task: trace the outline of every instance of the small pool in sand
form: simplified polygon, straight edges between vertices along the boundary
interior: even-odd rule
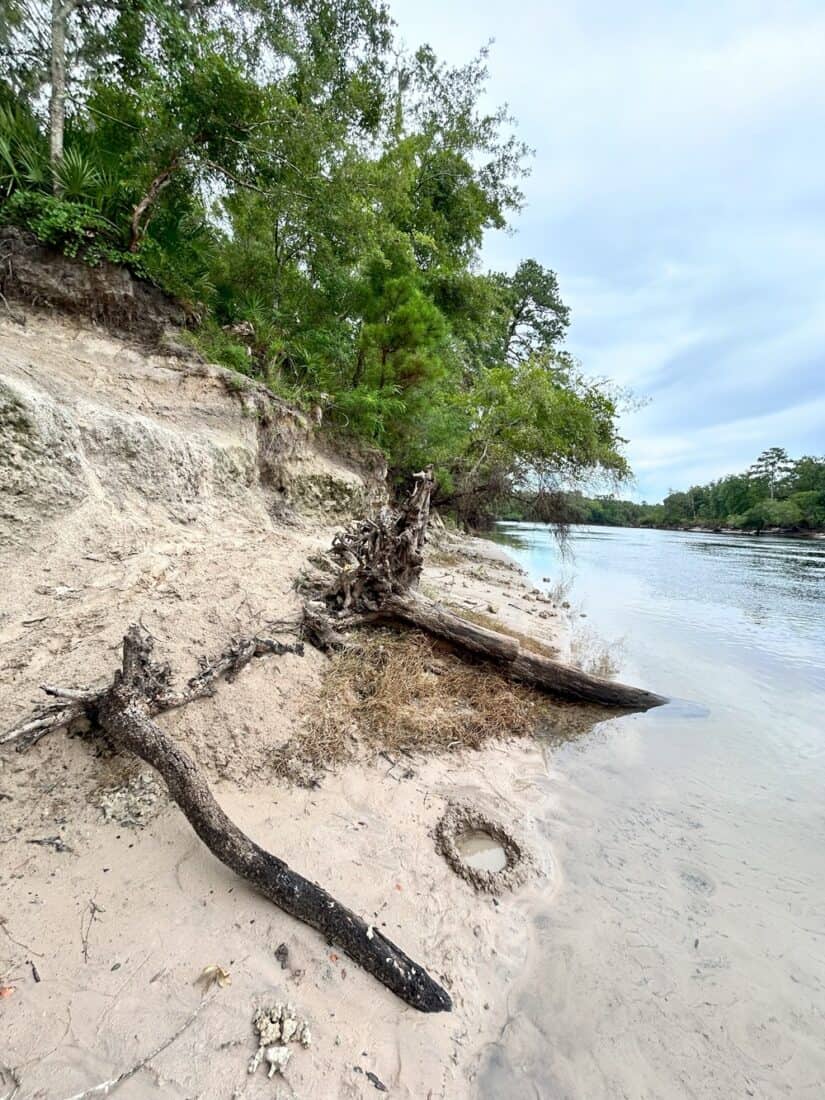
[[[507,857],[504,847],[487,832],[479,829],[470,829],[456,837],[456,848],[462,861],[475,870],[494,872],[503,871],[507,865]]]

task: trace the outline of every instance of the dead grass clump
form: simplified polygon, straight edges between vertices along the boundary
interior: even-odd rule
[[[485,664],[470,664],[439,643],[414,630],[399,633],[388,629],[360,634],[358,651],[342,653],[333,659],[304,729],[291,751],[317,766],[338,764],[355,756],[359,747],[393,752],[442,751],[476,748],[489,739],[519,737],[533,733],[548,701],[545,696],[524,685],[514,684]]]
[[[467,559],[466,555],[447,550],[436,549],[427,554],[426,564],[430,566],[441,567],[456,567],[466,563]]]
[[[616,675],[621,664],[622,641],[607,643],[588,627],[576,626],[570,638],[571,662],[590,674],[609,679]]]
[[[496,616],[467,608],[457,604],[449,604],[444,605],[460,616],[485,628],[504,634],[517,640],[523,648],[540,655],[555,659],[558,655],[558,649],[531,636],[518,631],[501,622]]]

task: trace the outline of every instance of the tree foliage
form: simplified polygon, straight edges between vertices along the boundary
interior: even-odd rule
[[[479,521],[514,484],[523,484],[539,495],[575,486],[595,471],[620,480],[628,472],[616,429],[617,397],[606,385],[587,380],[562,347],[569,320],[555,273],[526,258],[512,274],[479,270],[484,233],[506,227],[523,202],[520,187],[528,151],[515,135],[507,111],[481,107],[487,83],[486,50],[463,66],[448,66],[427,46],[408,54],[396,44],[387,11],[372,0],[115,0],[71,0],[61,8],[65,44],[65,104],[59,157],[54,148],[54,6],[45,0],[0,0],[0,221],[26,226],[44,241],[90,263],[121,262],[178,297],[188,309],[204,351],[293,397],[325,408],[328,421],[385,450],[399,479],[425,462],[435,463],[441,502]]]

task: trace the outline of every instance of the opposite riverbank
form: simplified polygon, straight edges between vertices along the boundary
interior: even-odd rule
[[[779,528],[746,529],[727,527],[694,525],[688,526],[666,526],[662,525],[650,526],[637,526],[614,524],[586,524],[582,526],[611,527],[630,530],[660,530],[687,533],[721,534],[745,537],[777,537],[799,539],[825,539],[825,531],[808,531]]]

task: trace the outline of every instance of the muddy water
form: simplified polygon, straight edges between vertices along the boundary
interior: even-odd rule
[[[476,870],[484,870],[492,872],[502,871],[507,865],[507,858],[505,850],[491,835],[481,830],[471,830],[456,838],[456,848],[463,861],[470,867]]]
[[[526,890],[521,898],[529,946],[510,966],[508,1015],[499,1040],[485,1053],[481,1092],[483,1097],[609,1098],[825,1097],[825,542],[595,528],[576,528],[564,557],[541,526],[502,525],[499,536],[539,585],[545,576],[570,580],[569,600],[588,616],[580,624],[611,642],[620,677],[673,697],[668,707],[608,722],[574,744],[548,747],[542,830],[559,876],[553,888]]]

